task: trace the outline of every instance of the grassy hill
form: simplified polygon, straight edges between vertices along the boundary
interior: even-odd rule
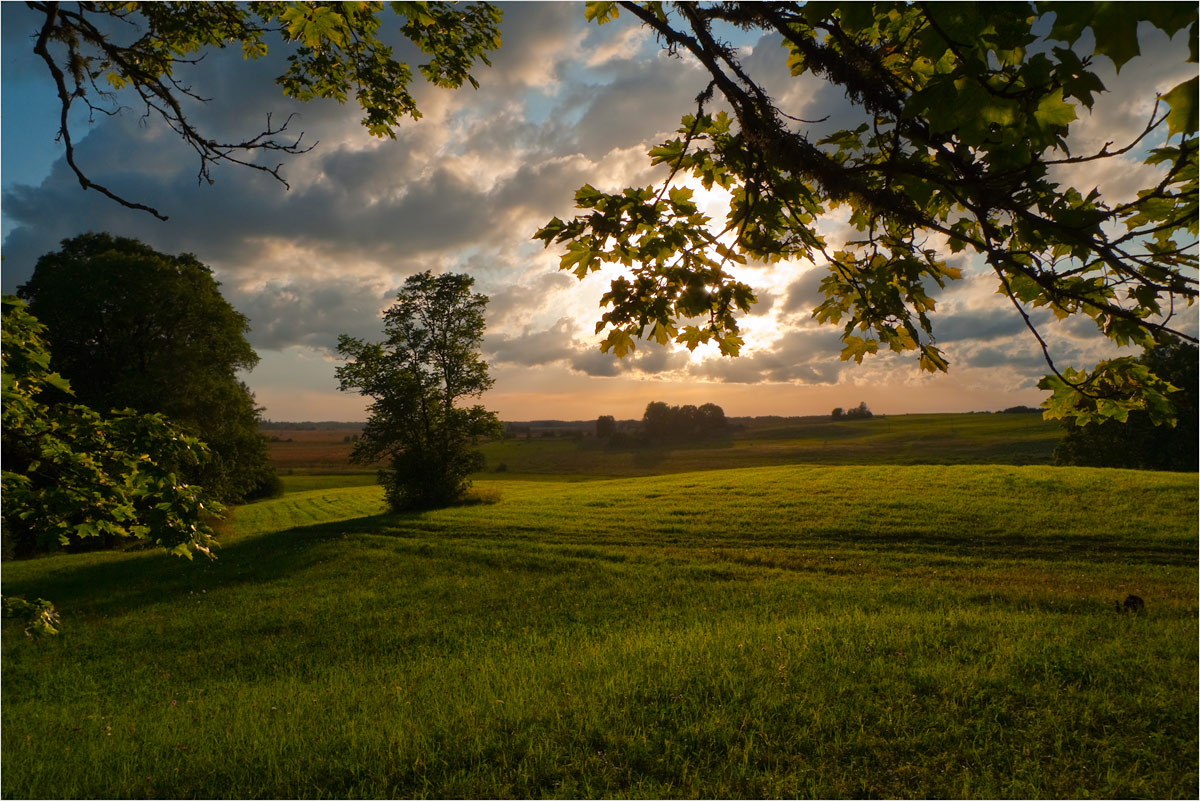
[[[60,639],[28,642],[11,620],[4,623],[2,788],[4,797],[583,797],[592,796],[1193,797],[1197,786],[1197,476],[1046,467],[873,465],[767,467],[566,483],[534,480],[476,482],[483,503],[423,514],[385,515],[375,486],[319,488],[324,476],[282,498],[238,508],[218,561],[190,564],[155,552],[86,554],[5,564],[3,592],[54,599],[67,625]],[[1145,615],[1118,614],[1113,605],[1132,592],[1146,599]]]

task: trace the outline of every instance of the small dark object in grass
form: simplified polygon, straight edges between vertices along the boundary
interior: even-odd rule
[[[1125,613],[1139,614],[1145,611],[1145,603],[1143,599],[1138,596],[1132,594],[1127,596],[1123,605],[1115,603],[1118,612]]]

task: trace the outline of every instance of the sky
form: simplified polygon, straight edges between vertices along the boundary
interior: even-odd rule
[[[190,119],[216,138],[242,139],[294,113],[290,129],[316,147],[283,163],[290,190],[263,173],[233,166],[216,167],[211,185],[197,182],[198,159],[171,131],[133,111],[89,122],[83,112],[71,123],[78,161],[93,179],[169,215],[166,223],[81,189],[62,157],[53,84],[31,49],[37,19],[22,3],[0,4],[0,212],[3,292],[11,293],[30,276],[38,258],[66,239],[92,230],[137,238],[165,253],[192,253],[212,269],[227,300],[250,320],[249,341],[262,359],[244,378],[271,420],[364,420],[368,400],[337,390],[335,345],[339,333],[381,340],[381,316],[409,275],[426,270],[469,273],[489,300],[483,352],[496,383],[481,401],[505,420],[639,418],[648,402],[720,404],[729,416],[820,414],[865,402],[877,413],[984,411],[1041,403],[1037,380],[1047,372],[1040,348],[981,266],[963,258],[964,278],[938,294],[934,333],[952,365],[947,375],[922,373],[913,355],[870,355],[861,365],[840,360],[839,328],[811,320],[824,267],[803,261],[741,267],[736,275],[754,287],[760,302],[740,321],[747,342],[739,358],[646,343],[623,361],[599,351],[599,300],[615,273],[605,270],[581,281],[557,269],[560,252],[531,238],[553,216],[570,217],[575,190],[587,182],[605,191],[660,182],[666,173],[650,167],[646,150],[671,136],[707,81],[696,62],[664,52],[648,31],[626,16],[602,26],[585,22],[582,3],[503,3],[502,46],[476,74],[480,89],[443,90],[415,80],[412,90],[424,117],[401,124],[395,140],[371,138],[361,126],[358,106],[327,101],[300,104],[283,97],[273,80],[286,66],[280,53],[249,63],[238,52],[215,51],[187,76],[209,102],[195,105]],[[1171,40],[1149,27],[1139,30],[1143,54],[1116,74],[1105,57],[1096,57],[1108,93],[1073,126],[1069,141],[1074,153],[1132,140],[1148,120],[1155,96],[1191,75],[1184,31]],[[856,119],[856,112],[836,91],[810,77],[791,78],[778,39],[738,34],[733,42],[784,112],[837,129]],[[1155,175],[1132,153],[1059,177],[1085,194],[1095,186],[1110,202],[1130,198]],[[1115,352],[1087,320],[1059,324],[1043,321],[1056,365],[1084,367]],[[818,225],[833,247],[851,237],[845,214],[832,214]],[[382,29],[410,54],[389,17]]]

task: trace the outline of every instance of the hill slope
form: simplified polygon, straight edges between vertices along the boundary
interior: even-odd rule
[[[29,642],[6,620],[3,641],[3,794],[10,797],[621,796],[1191,796],[1197,783],[1196,475],[1026,467],[786,467],[575,483],[479,482],[500,501],[417,515],[383,515],[377,487],[313,490],[241,508],[218,561],[191,565],[154,553],[80,555],[5,565],[4,592],[53,598],[65,616],[66,632],[58,640]],[[1113,605],[1130,592],[1146,599],[1146,615],[1118,614]]]

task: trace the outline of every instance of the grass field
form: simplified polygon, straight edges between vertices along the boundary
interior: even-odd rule
[[[62,637],[28,642],[11,620],[4,623],[2,788],[4,797],[677,797],[1195,797],[1197,793],[1197,475],[1042,467],[873,465],[768,467],[579,482],[478,481],[477,488],[498,501],[414,515],[384,515],[380,490],[316,477],[281,498],[238,508],[218,561],[191,564],[153,552],[72,555],[5,565],[3,592],[54,599],[65,617]],[[1146,599],[1145,615],[1119,614],[1113,605],[1131,592]]]

